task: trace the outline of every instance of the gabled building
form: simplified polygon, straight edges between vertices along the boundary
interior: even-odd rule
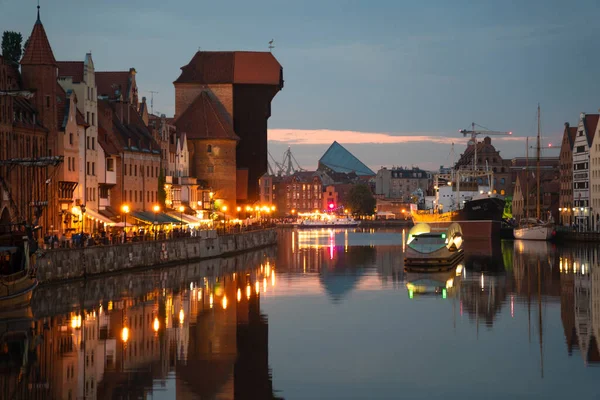
[[[591,114],[581,113],[577,129],[577,135],[574,142],[573,153],[573,189],[574,217],[574,222],[583,230],[587,230],[591,229],[591,221],[590,174],[590,148],[593,142],[599,118],[599,114]]]
[[[590,148],[590,211],[591,229],[598,231],[600,228],[600,132],[600,123],[596,123],[596,132],[593,136]]]
[[[565,123],[561,145],[559,160],[560,185],[559,204],[559,210],[560,216],[558,220],[558,224],[570,226],[573,222],[573,209],[574,205],[573,190],[573,148],[577,133],[577,127],[570,127],[569,123]]]
[[[57,61],[58,71],[58,82],[65,91],[73,91],[77,97],[77,108],[85,118],[86,126],[79,141],[80,164],[78,180],[80,183],[76,192],[76,202],[78,206],[85,205],[86,210],[90,211],[88,216],[99,211],[99,180],[101,160],[99,158],[97,90],[95,79],[95,69],[91,53],[87,53],[83,61]],[[96,221],[91,218],[85,220],[85,229],[91,231],[98,228]]]
[[[537,208],[537,179],[534,171],[521,171],[517,177],[512,199],[512,213],[515,220],[519,221],[523,218],[536,218]],[[547,220],[549,213],[554,221],[558,221],[558,211],[560,186],[559,175],[558,171],[540,171],[540,219]]]
[[[131,68],[127,71],[99,71],[95,72],[95,77],[98,97],[104,99],[115,102],[119,102],[133,105],[136,110],[138,109],[138,90],[136,80],[136,72],[135,68]]]

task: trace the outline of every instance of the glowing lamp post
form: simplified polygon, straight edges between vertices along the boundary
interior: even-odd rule
[[[158,239],[157,238],[157,227],[158,223],[157,219],[157,215],[160,210],[160,206],[159,205],[155,205],[153,206],[154,216],[154,240]]]
[[[127,215],[130,211],[130,207],[127,205],[123,205],[122,207],[122,211],[124,214],[124,227],[125,243],[127,240],[127,234],[126,230],[127,224]]]
[[[180,216],[180,229],[183,233],[183,211],[185,210],[184,206],[179,206]]]

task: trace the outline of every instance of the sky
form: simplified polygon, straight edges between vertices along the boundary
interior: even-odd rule
[[[554,0],[493,1],[451,0],[408,1],[280,0],[237,0],[214,2],[191,0],[160,1],[156,0],[41,0],[41,17],[57,60],[82,60],[91,49],[97,70],[125,70],[136,67],[139,94],[149,98],[154,90],[154,112],[174,114],[174,81],[197,50],[268,50],[268,40],[275,39],[274,54],[284,68],[285,88],[273,99],[269,130],[269,149],[275,160],[280,160],[289,145],[302,168],[316,168],[317,161],[335,139],[375,171],[382,166],[420,166],[431,170],[452,163],[451,147],[454,141],[456,157],[465,150],[467,140],[457,132],[474,122],[495,131],[513,131],[513,137],[493,136],[493,143],[505,158],[525,155],[525,137],[537,134],[536,107],[541,103],[543,142],[559,145],[565,122],[577,124],[580,112],[595,113],[600,107],[598,69],[600,62],[600,3],[593,0],[558,1]],[[0,30],[19,30],[27,39],[35,22],[37,0],[0,0]],[[542,152],[548,156],[559,154],[557,149]]]

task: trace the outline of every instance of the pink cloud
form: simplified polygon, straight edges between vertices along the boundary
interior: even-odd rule
[[[381,144],[426,143],[434,143],[451,145],[452,143],[459,144],[466,144],[467,139],[457,133],[457,137],[443,136],[439,133],[424,133],[412,132],[396,134],[376,132],[368,132],[337,130],[318,129],[314,130],[300,129],[269,129],[267,138],[271,141],[281,142],[290,145],[307,145],[330,144],[334,141],[338,141],[342,144],[364,144],[368,143]],[[525,141],[525,137],[520,137],[510,136],[506,137],[500,136],[495,136],[493,141]]]

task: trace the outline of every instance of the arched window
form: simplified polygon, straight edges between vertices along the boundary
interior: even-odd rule
[[[209,144],[207,146],[207,153],[212,153],[212,146],[213,145]]]
[[[500,182],[503,186],[505,183],[505,178],[501,178],[500,181]]]

